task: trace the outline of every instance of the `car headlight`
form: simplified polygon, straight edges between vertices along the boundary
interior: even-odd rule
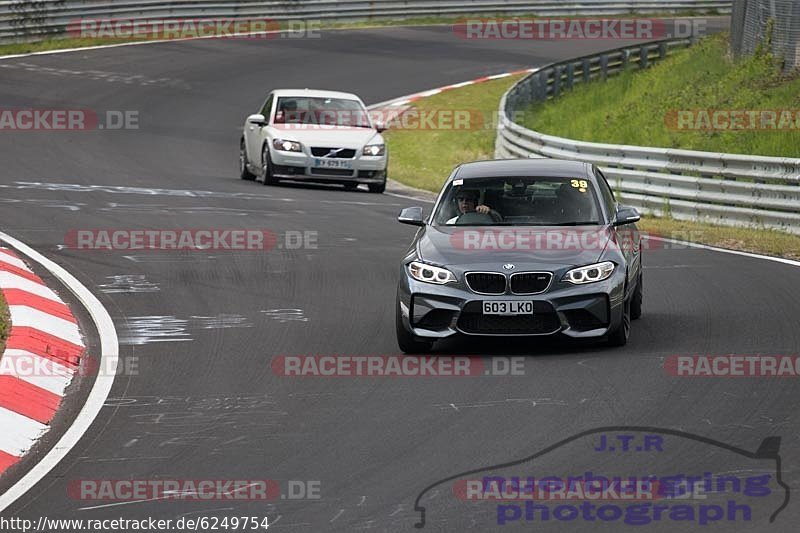
[[[280,139],[274,139],[272,143],[274,148],[280,151],[295,152],[302,152],[302,147],[300,143],[295,141],[286,140]]]
[[[415,261],[408,264],[408,269],[412,277],[418,281],[442,285],[452,282],[456,282],[457,280],[454,274],[445,268],[438,267]]]
[[[563,279],[568,282],[575,284],[584,284],[598,282],[609,278],[612,274],[615,268],[615,264],[609,261],[573,269],[567,272]]]
[[[369,145],[365,146],[363,151],[363,155],[368,156],[381,156],[385,154],[385,144],[376,144],[374,145]]]

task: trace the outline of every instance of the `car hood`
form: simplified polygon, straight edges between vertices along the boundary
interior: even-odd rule
[[[367,128],[338,127],[330,126],[309,126],[305,128],[301,128],[295,125],[276,125],[271,127],[274,137],[297,141],[307,146],[313,146],[360,149],[367,144],[380,144],[384,142],[382,137],[376,130]]]
[[[550,268],[582,266],[598,262],[604,251],[615,237],[609,226],[551,227],[457,227],[427,226],[418,239],[417,246],[421,260],[444,266],[453,266],[473,269],[483,267],[495,269],[506,263],[513,263],[519,268]]]

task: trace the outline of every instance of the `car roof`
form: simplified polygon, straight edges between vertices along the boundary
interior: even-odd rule
[[[540,159],[515,159],[480,161],[462,164],[453,175],[452,179],[470,179],[500,177],[569,177],[575,176],[592,177],[591,165],[582,162],[554,159]]]
[[[331,98],[338,98],[352,100],[361,100],[357,95],[350,93],[323,90],[303,89],[280,89],[272,92],[275,97],[308,97]]]

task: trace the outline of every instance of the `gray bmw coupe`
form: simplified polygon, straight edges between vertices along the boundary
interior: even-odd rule
[[[641,317],[643,292],[640,235],[635,223],[641,218],[636,209],[618,204],[602,172],[595,166],[579,162],[545,159],[484,161],[459,165],[446,181],[428,218],[420,207],[404,208],[398,221],[420,227],[401,265],[396,304],[396,326],[399,348],[408,354],[430,351],[435,341],[458,335],[499,336],[561,336],[604,339],[616,347],[626,344],[630,334],[631,320]]]

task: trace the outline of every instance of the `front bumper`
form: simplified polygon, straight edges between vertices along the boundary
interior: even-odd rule
[[[537,295],[523,296],[510,294],[489,296],[474,293],[462,282],[440,286],[419,282],[410,277],[403,266],[403,273],[398,289],[398,299],[403,325],[410,333],[422,339],[444,339],[458,334],[488,336],[545,336],[562,335],[578,339],[604,337],[617,328],[622,321],[624,299],[625,273],[617,271],[606,281],[580,286],[554,280],[546,292]],[[533,301],[534,315],[504,316],[482,315],[482,302],[501,300]]]
[[[322,159],[306,153],[278,151],[273,149],[270,154],[273,166],[273,176],[277,178],[321,182],[350,183],[383,183],[386,179],[387,155],[374,157],[357,157],[350,159],[333,159],[341,168],[320,168],[315,165],[315,160]]]

